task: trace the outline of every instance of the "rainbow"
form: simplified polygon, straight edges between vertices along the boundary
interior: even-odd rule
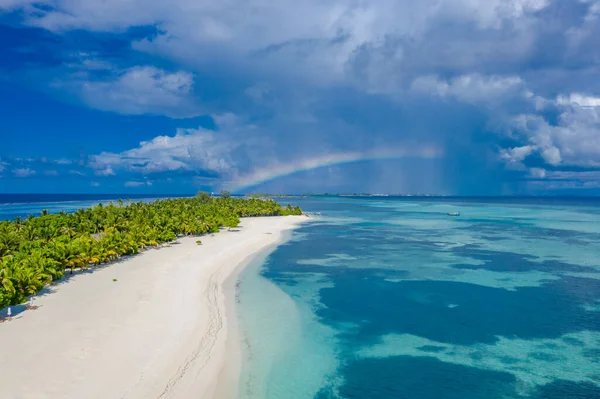
[[[283,164],[273,164],[267,167],[260,168],[246,175],[240,177],[227,183],[225,187],[234,192],[240,192],[263,183],[279,178],[301,172],[329,166],[372,160],[380,160],[410,158],[421,158],[428,159],[437,158],[442,155],[442,151],[436,147],[424,147],[412,148],[408,147],[398,148],[387,148],[364,151],[336,153],[331,153]]]

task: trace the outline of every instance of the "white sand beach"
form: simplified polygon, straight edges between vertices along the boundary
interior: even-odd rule
[[[112,399],[123,398],[217,398],[224,399],[236,393],[235,376],[222,376],[227,362],[239,362],[239,355],[229,355],[226,343],[232,323],[227,321],[225,303],[231,305],[234,301],[226,299],[223,283],[236,272],[248,257],[280,240],[283,231],[294,227],[307,219],[303,216],[244,218],[239,231],[223,231],[218,234],[196,238],[183,238],[169,247],[148,251],[90,272],[83,272],[50,287],[49,292],[35,298],[34,303],[39,309],[25,311],[0,324],[0,397],[13,399],[32,398]],[[196,239],[202,239],[203,245],[196,245]],[[229,364],[226,370],[237,370]]]

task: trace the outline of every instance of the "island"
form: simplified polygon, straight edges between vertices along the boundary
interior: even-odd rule
[[[0,297],[3,319],[0,325],[0,363],[3,396],[14,398],[142,398],[235,397],[236,382],[235,346],[229,343],[236,334],[228,320],[226,307],[235,302],[224,289],[225,281],[231,281],[252,256],[281,242],[284,232],[307,220],[299,207],[284,207],[272,200],[214,197],[200,192],[196,197],[158,200],[151,203],[119,201],[69,213],[50,214],[44,210],[39,216],[0,222]],[[13,310],[7,318],[7,305]]]

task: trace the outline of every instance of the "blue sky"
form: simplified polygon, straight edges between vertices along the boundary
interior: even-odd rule
[[[191,193],[199,189],[286,192],[349,192],[436,193],[460,195],[600,194],[600,6],[599,0],[383,0],[368,2],[353,0],[314,0],[267,3],[261,1],[153,0],[64,0],[52,1],[0,0],[0,192]]]

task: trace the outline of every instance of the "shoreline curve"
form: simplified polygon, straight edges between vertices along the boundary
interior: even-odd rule
[[[202,245],[196,245],[196,237],[184,237],[166,248],[148,251],[125,260],[89,273],[81,273],[51,288],[52,293],[35,297],[38,309],[24,312],[9,322],[0,324],[0,369],[3,394],[16,399],[42,398],[185,398],[194,397],[223,399],[236,393],[235,372],[240,366],[230,363],[241,359],[230,353],[235,346],[227,343],[235,334],[236,325],[231,308],[232,298],[226,299],[225,281],[234,281],[239,272],[259,253],[282,242],[283,232],[294,228],[308,218],[302,216],[242,218],[241,228],[209,236],[202,236]]]

